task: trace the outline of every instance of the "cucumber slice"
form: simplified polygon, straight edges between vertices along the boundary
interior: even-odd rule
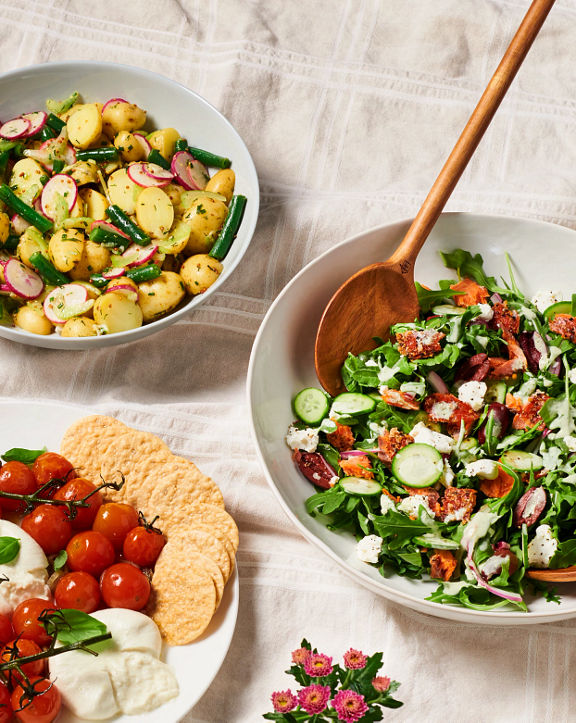
[[[448,315],[462,315],[468,310],[464,307],[459,307],[454,305],[445,304],[432,307],[431,311],[435,315],[439,316]]]
[[[492,380],[487,382],[487,391],[484,398],[485,403],[497,402],[501,404],[505,403],[507,388],[506,382]]]
[[[298,418],[305,423],[311,425],[319,425],[327,415],[329,410],[329,400],[324,392],[316,388],[309,387],[302,390],[295,397],[293,403],[293,409]]]
[[[539,455],[519,450],[508,450],[501,455],[501,462],[507,465],[516,471],[525,472],[541,470],[544,466],[544,461]]]
[[[572,303],[569,301],[561,301],[553,304],[545,309],[543,313],[544,317],[549,320],[553,318],[557,314],[561,313],[572,315]]]
[[[370,412],[376,407],[376,400],[368,395],[357,393],[346,392],[339,395],[334,399],[332,406],[332,411],[340,415],[354,416]]]
[[[348,476],[340,480],[341,487],[349,494],[360,496],[372,496],[379,495],[382,491],[381,487],[376,481],[352,476]]]
[[[413,443],[396,452],[392,464],[392,474],[403,484],[413,488],[428,487],[436,483],[444,472],[444,466],[441,454],[432,446],[420,443]]]

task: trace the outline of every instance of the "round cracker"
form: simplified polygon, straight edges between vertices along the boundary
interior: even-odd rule
[[[231,576],[232,568],[229,554],[224,543],[218,538],[207,528],[202,528],[195,525],[191,526],[183,526],[174,528],[168,542],[172,542],[172,535],[183,536],[201,552],[211,558],[217,565],[223,578],[225,584]]]
[[[186,645],[201,635],[210,623],[217,606],[217,593],[212,577],[205,567],[204,560],[205,556],[192,550],[183,558],[178,547],[167,544],[158,558],[152,578],[153,600],[149,608],[149,612],[159,628],[163,638],[171,645]]]
[[[198,564],[202,564],[204,568],[211,576],[214,582],[217,594],[217,606],[223,595],[225,582],[223,574],[216,561],[211,557],[207,553],[204,549],[199,548],[198,544],[185,528],[180,528],[173,531],[169,537],[166,546],[163,551],[167,549],[166,554],[170,557],[177,555],[186,560],[192,559]]]
[[[123,423],[112,417],[101,415],[94,415],[78,419],[67,429],[61,443],[61,454],[73,464],[79,474],[96,484],[100,484],[100,469],[103,456],[102,451],[121,433],[129,429]]]
[[[183,524],[193,526],[198,523],[209,526],[217,537],[224,535],[232,546],[235,555],[237,551],[239,543],[239,535],[238,528],[233,518],[223,508],[210,504],[198,504],[200,505],[174,507],[164,521],[164,527],[167,534],[172,529]]]

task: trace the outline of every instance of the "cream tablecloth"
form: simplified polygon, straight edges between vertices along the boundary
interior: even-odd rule
[[[219,482],[242,533],[239,560],[241,591],[238,625],[228,656],[214,684],[185,719],[187,723],[256,721],[269,707],[269,693],[289,683],[284,673],[290,653],[304,634],[329,655],[339,656],[349,646],[384,651],[385,673],[402,681],[403,708],[388,715],[391,721],[469,722],[510,721],[557,723],[576,719],[571,689],[576,661],[576,623],[569,622],[518,629],[489,628],[444,622],[385,602],[359,587],[292,529],[264,480],[249,436],[244,384],[252,340],[271,301],[301,267],[340,240],[370,226],[413,215],[462,127],[528,5],[528,0],[127,0],[0,0],[0,72],[47,60],[104,59],[144,67],[174,78],[206,97],[227,116],[243,136],[255,160],[262,188],[262,212],[253,244],[236,274],[202,309],[156,336],[132,345],[93,353],[52,352],[0,341],[1,394],[13,398],[65,400],[117,415],[124,421],[161,434],[176,452],[189,456]],[[559,1],[447,208],[513,215],[576,226],[576,0]]]

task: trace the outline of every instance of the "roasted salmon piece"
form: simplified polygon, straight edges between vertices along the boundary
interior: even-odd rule
[[[408,410],[417,410],[420,408],[420,404],[413,395],[399,390],[398,390],[385,387],[381,389],[381,396],[384,402],[392,406]]]
[[[457,560],[453,553],[449,550],[434,550],[433,554],[430,558],[430,576],[433,578],[440,579],[446,581],[450,580],[457,566]]]
[[[379,459],[386,464],[390,464],[395,454],[401,449],[409,444],[413,443],[414,439],[408,434],[406,434],[395,427],[389,430],[385,430],[383,434],[379,436],[378,441],[379,452],[378,453]]]
[[[396,340],[398,344],[398,350],[402,355],[407,357],[411,360],[423,359],[432,357],[441,352],[442,348],[440,342],[446,335],[433,329],[423,329],[421,330],[411,330],[396,333]]]
[[[576,343],[576,317],[566,314],[558,314],[549,322],[550,330],[573,343]]]
[[[367,479],[374,479],[371,462],[368,456],[362,455],[357,455],[346,459],[341,459],[339,463],[340,466],[346,476],[352,476]]]
[[[454,302],[457,306],[464,307],[485,303],[489,296],[488,290],[471,279],[467,278],[463,278],[457,283],[450,286],[452,290],[464,292],[463,294],[458,294],[453,297]]]

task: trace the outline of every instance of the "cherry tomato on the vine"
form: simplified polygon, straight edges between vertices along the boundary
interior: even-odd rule
[[[47,504],[41,504],[23,518],[21,522],[22,529],[30,535],[42,548],[45,554],[50,555],[56,553],[64,548],[72,536],[73,531],[71,522],[64,507]]]
[[[74,571],[85,571],[95,576],[99,576],[105,568],[109,567],[115,560],[115,553],[111,542],[103,535],[99,532],[95,531],[86,531],[78,533],[71,539],[66,547],[68,567]]]
[[[11,696],[10,692],[8,688],[4,683],[0,683],[0,723],[8,723],[12,720],[13,714],[11,702]]]
[[[21,723],[52,723],[60,712],[61,706],[61,696],[56,686],[50,680],[40,677],[32,677],[30,681],[34,689],[38,694],[34,696],[30,703],[30,699],[20,685],[16,686],[12,694],[11,699],[12,707],[16,716]]]
[[[18,461],[9,461],[0,468],[0,491],[16,494],[30,494],[36,491],[37,487],[34,475],[30,469],[24,464]],[[1,508],[8,511],[22,511],[25,506],[23,501],[0,497]]]
[[[110,607],[128,608],[134,610],[141,610],[146,604],[150,595],[150,582],[144,573],[133,564],[124,562],[110,566],[101,574],[100,585],[103,600]]]
[[[100,602],[100,588],[98,582],[95,577],[86,572],[80,571],[65,574],[59,579],[54,592],[55,601],[60,608],[72,608],[89,614],[97,609]]]
[[[73,465],[63,456],[53,452],[45,452],[36,459],[33,465],[33,472],[38,488],[52,479],[67,481],[77,476],[73,469]]]
[[[123,544],[123,555],[125,559],[142,567],[149,567],[153,566],[166,542],[162,533],[144,526],[133,528],[127,535]]]
[[[0,614],[0,643],[3,644],[15,638],[15,636],[11,620],[9,616],[4,614]]]
[[[17,658],[26,657],[39,654],[43,649],[33,641],[24,638],[20,638],[11,641],[4,646],[0,653],[0,659],[3,663],[12,661]],[[45,659],[40,659],[35,661],[29,662],[21,666],[23,674],[29,677],[42,675],[45,668]],[[11,682],[20,680],[20,674],[12,669],[9,673],[9,678]]]
[[[131,505],[111,502],[103,504],[98,510],[92,526],[93,530],[100,532],[113,544],[116,550],[121,550],[125,538],[128,532],[138,525],[138,513]]]
[[[98,491],[86,500],[88,507],[76,507],[76,516],[71,521],[73,529],[78,530],[85,530],[91,527],[97,512],[103,501],[102,494]],[[60,488],[54,495],[54,499],[59,500],[73,500],[82,499],[95,490],[96,486],[91,482],[84,478],[78,477],[69,481]]]
[[[54,604],[49,600],[38,598],[32,598],[21,603],[15,608],[12,618],[12,623],[16,636],[33,641],[41,646],[47,646],[51,640],[51,636],[48,635],[43,625],[38,619],[45,610],[55,610]]]

